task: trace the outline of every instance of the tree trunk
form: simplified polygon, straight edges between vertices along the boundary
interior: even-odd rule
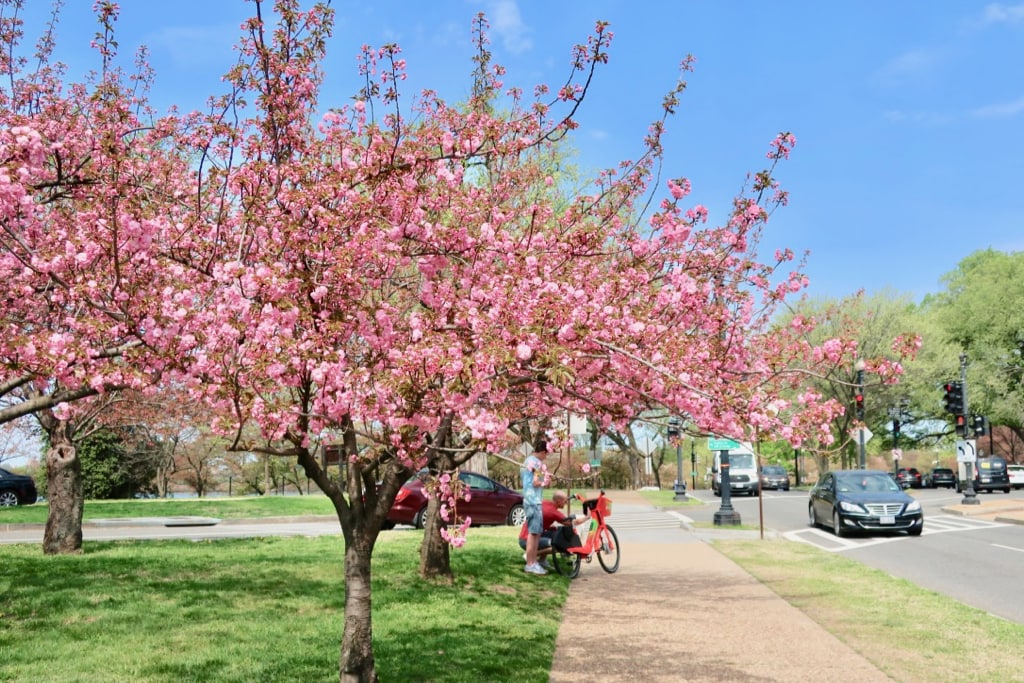
[[[628,455],[628,459],[631,477],[631,488],[638,489],[642,486],[642,477],[641,462],[640,458],[636,453],[630,452]]]
[[[70,437],[71,429],[65,421],[58,421],[49,431],[50,445],[46,458],[47,480],[47,494],[49,509],[43,542],[43,552],[47,555],[80,553],[82,549],[83,487],[80,461],[75,447]]]
[[[372,639],[372,619],[371,570],[372,545],[359,538],[360,534],[354,534],[352,542],[347,543],[345,558],[345,596],[344,625],[339,664],[341,683],[378,683],[374,659]]]
[[[419,573],[423,579],[438,579],[450,582],[453,578],[450,563],[450,551],[449,544],[442,538],[440,531],[444,523],[439,512],[439,500],[435,497],[429,500],[427,510],[425,514],[424,535],[421,547]]]
[[[424,520],[424,536],[421,544],[419,573],[423,579],[438,579],[450,582],[453,577],[450,565],[450,551],[448,543],[443,539],[440,532],[445,523],[440,517],[440,500],[435,496],[428,498],[428,504]],[[449,453],[442,453],[437,456],[436,469],[441,472],[456,472],[456,464]]]

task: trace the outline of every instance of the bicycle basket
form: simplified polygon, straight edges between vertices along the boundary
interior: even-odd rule
[[[588,514],[596,508],[599,513],[604,517],[612,516],[612,500],[604,496],[598,498],[585,500],[583,503],[583,511]]]

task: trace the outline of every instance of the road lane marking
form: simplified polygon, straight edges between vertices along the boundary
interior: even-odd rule
[[[999,544],[991,544],[995,547],[1009,550],[1019,552],[1024,552],[1024,548],[1018,548],[1010,546],[1007,546]]]

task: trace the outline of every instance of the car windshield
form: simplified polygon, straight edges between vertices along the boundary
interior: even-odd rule
[[[745,454],[742,453],[730,455],[730,465],[737,469],[749,469],[754,467],[754,456],[750,454]]]
[[[785,470],[780,466],[765,466],[762,471],[766,474],[776,475],[780,475],[785,474]]]
[[[902,491],[888,474],[876,473],[836,473],[837,490],[843,492],[879,492]]]

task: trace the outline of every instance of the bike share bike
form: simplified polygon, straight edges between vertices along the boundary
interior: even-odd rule
[[[611,514],[611,501],[602,489],[597,498],[586,499],[578,493],[573,497],[582,502],[583,512],[590,517],[590,523],[586,538],[582,545],[563,548],[553,547],[551,561],[557,573],[575,579],[579,574],[583,561],[590,563],[595,555],[602,568],[608,573],[616,573],[620,562],[620,548],[616,533],[605,521]]]

